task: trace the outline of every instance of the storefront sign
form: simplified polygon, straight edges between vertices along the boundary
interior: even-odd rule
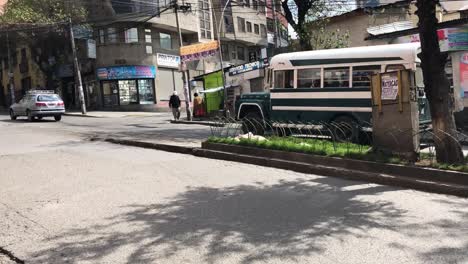
[[[180,62],[180,56],[172,55],[167,54],[157,53],[157,63],[159,67],[160,67],[179,68]]]
[[[468,96],[468,53],[465,53],[461,54],[459,69],[460,73],[460,94],[461,98],[465,98],[465,94],[467,98]]]
[[[437,30],[437,33],[439,41],[439,45],[442,52],[453,51],[459,51],[468,50],[468,27],[461,27],[457,28],[451,28],[441,29]],[[416,43],[420,42],[419,34],[413,34],[413,35],[401,37],[398,38],[398,43],[406,43],[410,42],[412,43]]]
[[[206,57],[213,56],[218,50],[218,42],[216,41],[211,41],[209,42],[186,46],[180,48],[180,50],[181,60],[185,62],[188,61],[198,60]]]
[[[262,59],[264,60],[257,61],[250,63],[245,64],[234,67],[229,69],[229,75],[231,76],[247,72],[263,68],[264,68],[270,65],[269,64],[268,59]]]
[[[130,79],[138,79],[151,78],[155,78],[156,74],[156,70],[154,66],[117,66],[113,67],[97,68],[97,75],[99,80],[109,80]]]
[[[381,89],[382,87],[381,95],[381,99],[384,100],[394,100],[397,98],[398,92],[398,73],[396,72],[389,72],[391,73],[386,73],[381,75]]]

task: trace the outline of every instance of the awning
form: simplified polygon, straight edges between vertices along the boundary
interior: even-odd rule
[[[212,88],[208,90],[205,90],[199,92],[201,93],[211,93],[220,91],[224,90],[224,87],[221,86],[221,87]],[[237,86],[233,86],[229,85],[225,87],[227,88],[225,89],[229,89],[234,88]]]

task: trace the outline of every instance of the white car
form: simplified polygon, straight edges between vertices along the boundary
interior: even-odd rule
[[[41,119],[44,117],[54,117],[55,121],[60,121],[62,116],[65,112],[64,103],[60,96],[56,94],[51,91],[40,90],[36,91],[30,91],[17,103],[11,105],[9,111],[11,120],[16,120],[18,116],[27,116],[28,121],[32,121],[37,118],[37,119]]]

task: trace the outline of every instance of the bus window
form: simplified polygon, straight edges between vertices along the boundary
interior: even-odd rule
[[[357,88],[370,88],[371,84],[371,77],[372,75],[380,72],[381,68],[381,66],[377,65],[373,66],[357,66],[353,67],[352,72],[353,76],[352,83],[352,87]]]
[[[294,70],[279,70],[281,71],[277,71],[273,72],[275,73],[274,77],[275,87],[273,88],[294,88]]]
[[[298,72],[298,88],[320,88],[321,82],[321,69],[299,69]]]
[[[348,67],[344,68],[325,68],[324,71],[324,87],[327,88],[349,88],[349,79],[350,69],[351,68]]]

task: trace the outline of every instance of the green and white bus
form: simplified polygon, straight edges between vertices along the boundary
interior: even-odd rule
[[[385,45],[286,53],[277,55],[272,58],[268,69],[266,69],[265,86],[269,92],[244,94],[240,96],[236,102],[236,117],[240,120],[244,118],[294,122],[354,122],[359,124],[370,123],[372,114],[371,93],[371,76],[376,73],[402,69],[409,69],[416,73],[416,83],[422,87],[422,75],[419,67],[420,61],[417,55],[420,51],[420,45],[416,43],[404,44]]]

